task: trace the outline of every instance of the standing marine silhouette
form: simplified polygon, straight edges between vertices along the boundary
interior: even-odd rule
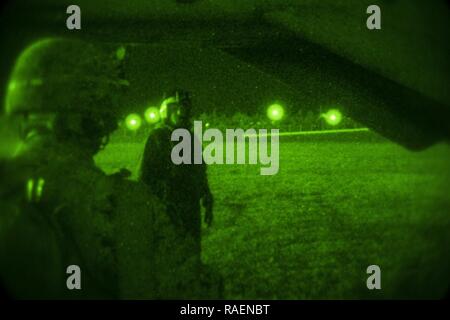
[[[189,92],[177,89],[163,101],[160,112],[162,123],[154,130],[150,134],[147,140],[141,165],[140,180],[149,186],[154,192],[166,205],[173,223],[181,233],[193,238],[196,244],[195,253],[200,254],[201,244],[201,203],[205,209],[205,222],[210,226],[213,218],[213,198],[208,183],[205,164],[194,164],[194,142],[196,138],[192,132],[190,119],[192,104]],[[180,127],[191,131],[191,164],[174,164],[171,159],[171,152],[177,142],[171,141],[172,132]]]

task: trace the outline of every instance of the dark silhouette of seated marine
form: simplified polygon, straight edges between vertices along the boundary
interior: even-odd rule
[[[54,298],[58,299],[89,298],[191,299],[217,297],[212,286],[205,287],[202,282],[203,266],[188,254],[193,241],[186,241],[173,226],[163,204],[144,184],[127,180],[122,174],[107,175],[95,165],[93,157],[108,141],[108,137],[117,127],[117,109],[120,105],[118,95],[128,84],[121,76],[120,64],[109,51],[79,40],[57,39],[44,39],[33,44],[20,55],[11,75],[5,104],[8,121],[18,124],[17,130],[21,140],[21,147],[17,154],[9,159],[0,159],[0,171],[2,178],[0,185],[0,282],[9,296],[16,298]],[[81,289],[69,290],[66,281],[68,277],[67,268],[76,264],[81,270]]]

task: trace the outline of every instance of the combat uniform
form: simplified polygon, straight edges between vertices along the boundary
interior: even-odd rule
[[[111,95],[115,94],[120,81],[112,76],[115,67],[109,65],[108,55],[101,54],[93,45],[81,41],[62,39],[46,39],[33,44],[22,53],[13,71],[6,99],[7,117],[19,119],[23,147],[15,157],[2,163],[0,169],[4,177],[0,189],[0,281],[13,298],[205,298],[210,294],[200,286],[198,279],[202,266],[188,254],[191,244],[176,232],[162,204],[144,184],[125,180],[120,174],[109,176],[96,167],[93,158],[109,135],[117,126],[117,120],[112,112],[115,99]],[[81,290],[69,290],[66,280],[69,276],[66,271],[69,265],[77,265],[81,271]]]
[[[209,191],[205,164],[194,164],[194,140],[196,138],[191,131],[191,145],[192,157],[191,164],[185,164],[175,165],[171,159],[171,154],[173,147],[178,143],[171,140],[171,134],[174,129],[166,125],[163,125],[151,132],[148,138],[145,147],[141,169],[141,181],[148,185],[153,192],[166,204],[172,222],[182,233],[195,239],[195,244],[194,252],[200,254],[201,232],[201,212],[200,201]]]

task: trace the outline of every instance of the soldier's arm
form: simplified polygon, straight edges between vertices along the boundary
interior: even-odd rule
[[[205,163],[203,163],[202,166],[201,192],[202,196],[201,194],[202,203],[205,209],[205,222],[209,227],[212,223],[213,219],[213,203],[214,201],[213,196],[210,189],[207,174],[207,167]]]

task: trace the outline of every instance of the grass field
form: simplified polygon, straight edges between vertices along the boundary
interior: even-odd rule
[[[410,152],[390,142],[336,142],[331,136],[329,141],[312,142],[304,141],[280,141],[280,172],[274,176],[260,176],[259,165],[213,165],[208,167],[210,185],[215,198],[215,220],[212,228],[203,230],[203,260],[224,276],[226,298],[237,299],[393,298],[441,297],[447,289],[450,277],[450,148],[446,145],[438,145],[419,153]],[[95,160],[108,173],[123,167],[131,169],[135,177],[144,143],[116,143],[112,142]],[[380,265],[382,274],[382,290],[369,291],[366,286],[366,268],[373,264]]]

